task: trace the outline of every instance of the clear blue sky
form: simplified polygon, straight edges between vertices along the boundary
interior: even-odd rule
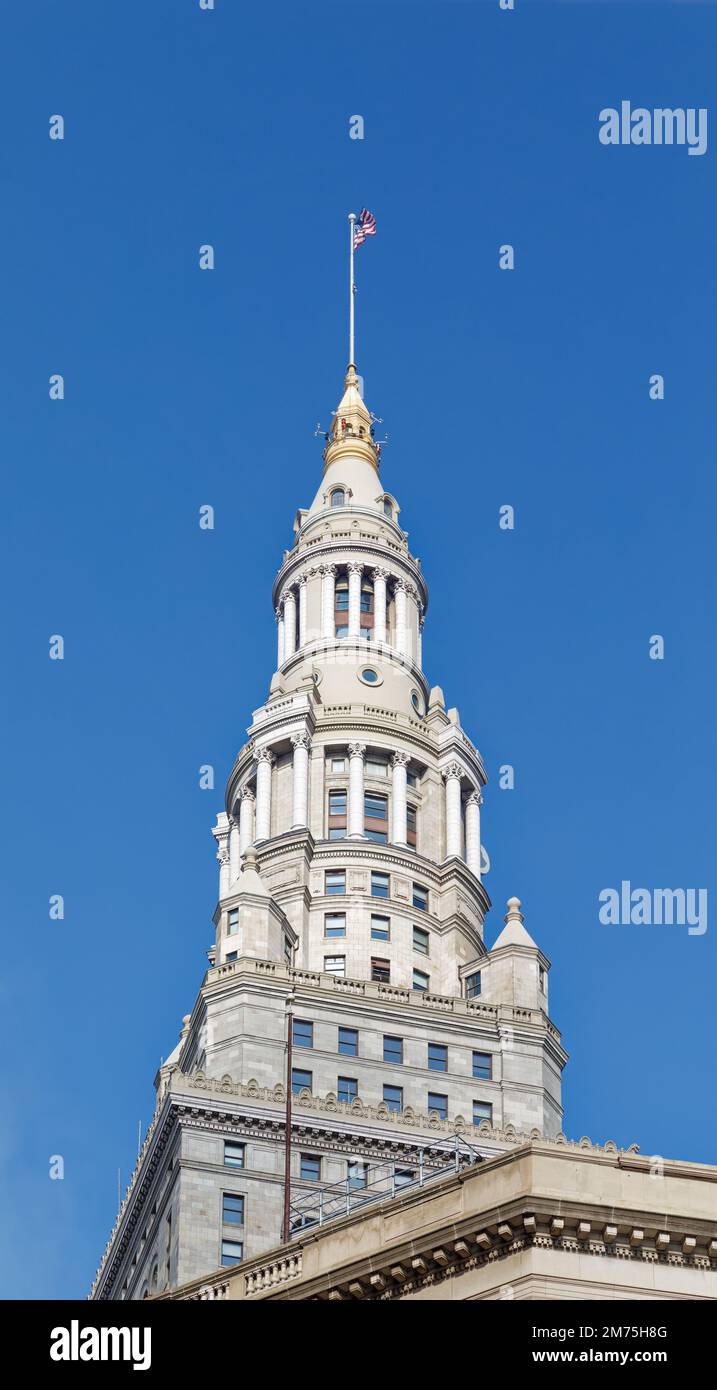
[[[714,897],[715,151],[600,146],[597,112],[616,105],[711,107],[717,18],[713,5],[522,3],[506,14],[494,3],[243,4],[222,0],[207,14],[192,0],[123,0],[122,4],[28,2],[5,7],[2,23],[2,375],[4,686],[2,719],[4,971],[2,1292],[11,1296],[81,1295],[87,1290],[114,1217],[118,1166],[125,1181],[152,1109],[154,1069],[172,1049],[205,969],[218,876],[210,830],[252,710],[265,699],[276,650],[270,587],[297,508],[312,499],[322,463],[313,428],[336,405],[345,364],[346,213],[367,204],[380,232],[360,253],[359,362],[369,403],[390,431],[383,472],[432,587],[425,664],[481,750],[491,779],[484,809],[493,943],[509,894],[522,897],[528,927],[552,960],[552,1013],[571,1055],[565,1079],[566,1132],[704,1162],[716,1159],[713,1046],[717,915],[702,938],[679,927],[601,927],[596,896],[605,886],[706,887]],[[516,245],[516,271],[497,270],[497,247]],[[199,244],[216,246],[215,272],[197,270]],[[48,660],[50,634],[65,635],[65,663]],[[197,508],[216,507],[215,533],[198,530]],[[216,792],[198,790],[198,767],[216,767]],[[500,764],[515,765],[516,790],[497,789]],[[66,400],[49,402],[48,377],[64,374]],[[516,507],[515,533],[498,529],[501,504]],[[48,897],[65,895],[65,921],[49,921]],[[48,1180],[49,1155],[64,1155],[65,1181]],[[665,374],[665,401],[648,399],[651,374]],[[365,116],[365,141],[348,140],[348,118]],[[665,661],[648,659],[651,634],[665,636]],[[49,141],[48,120],[65,116],[65,142]]]

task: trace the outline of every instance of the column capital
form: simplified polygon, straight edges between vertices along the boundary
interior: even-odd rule
[[[475,805],[479,807],[484,804],[484,799],[480,790],[475,788],[468,797],[466,805]]]
[[[283,597],[279,600],[279,604],[275,610],[275,619],[278,625],[283,619]]]
[[[373,574],[374,581],[382,579],[386,581],[391,577],[389,570],[384,567],[374,567],[372,572]]]
[[[410,755],[402,751],[397,751],[393,753],[391,760],[392,766],[397,767],[406,767],[410,761]]]
[[[309,734],[305,732],[298,732],[291,736],[291,742],[294,748],[302,747],[307,749],[307,752],[311,747],[311,739]]]
[[[260,763],[267,763],[271,766],[275,760],[275,756],[270,748],[263,748],[254,753],[255,762]]]
[[[362,562],[350,561],[347,566],[347,570],[350,575],[351,573],[361,575],[365,567]]]
[[[408,580],[402,577],[395,578],[395,588],[406,592],[407,594],[412,588],[412,586]]]
[[[452,778],[456,778],[460,780],[464,774],[464,768],[456,761],[449,763],[441,772],[441,776],[445,782]]]
[[[297,587],[301,588],[307,585],[308,581],[308,573],[304,573],[299,575],[296,581]]]
[[[335,576],[338,567],[334,564],[322,564],[319,568],[322,576]]]
[[[239,800],[255,800],[255,792],[249,785],[245,785],[239,792]]]
[[[229,864],[230,858],[229,849],[227,843],[220,843],[216,856],[218,862],[222,865]]]
[[[363,760],[366,752],[366,745],[358,742],[347,744],[349,754],[350,758],[359,757]]]

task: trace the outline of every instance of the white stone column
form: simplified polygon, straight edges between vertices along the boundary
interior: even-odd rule
[[[225,812],[217,814],[217,824],[212,829],[212,833],[217,843],[217,859],[220,867],[219,878],[219,898],[221,899],[226,896],[229,890],[230,868],[230,853],[229,849],[230,821]]]
[[[364,759],[366,746],[360,743],[348,744],[349,762],[348,827],[347,832],[349,837],[355,838],[364,836]]]
[[[306,644],[307,638],[308,587],[308,581],[306,576],[302,576],[298,581],[299,601],[299,649],[303,648]]]
[[[348,619],[348,637],[358,639],[361,634],[360,626],[361,610],[361,579],[364,565],[353,562],[348,565],[349,598]]]
[[[322,584],[322,638],[334,639],[335,635],[335,582],[336,566],[332,565],[321,566]]]
[[[397,580],[395,586],[395,624],[394,645],[399,653],[405,655],[408,650],[407,610],[408,584],[402,580]]]
[[[296,599],[293,587],[286,591],[284,598],[284,659],[288,660],[294,653],[296,649]]]
[[[238,877],[241,869],[240,846],[240,834],[239,825],[233,816],[230,820],[229,850],[230,860],[230,883],[233,884]]]
[[[461,839],[461,779],[463,770],[459,764],[454,762],[448,765],[442,772],[446,788],[446,857],[461,857],[462,848]]]
[[[284,648],[285,644],[283,607],[279,606],[275,612],[277,627],[277,638],[278,642],[277,659],[277,669],[280,669],[284,660]]]
[[[309,734],[302,732],[292,736],[293,754],[293,795],[292,828],[304,828],[308,823],[308,780],[309,752],[311,745]]]
[[[480,814],[480,807],[483,803],[483,798],[479,790],[475,790],[468,798],[466,805],[466,862],[468,867],[479,880],[481,876]]]
[[[245,787],[242,791],[240,799],[239,838],[239,852],[241,857],[254,841],[255,836],[254,831],[255,796],[251,788]]]
[[[256,788],[256,842],[269,838],[271,833],[272,768],[274,757],[270,749],[261,749],[256,756],[257,769]]]
[[[373,572],[374,596],[374,641],[386,643],[387,639],[386,615],[387,607],[387,582],[389,575],[388,570],[381,568],[376,568]]]
[[[401,751],[394,753],[392,760],[392,829],[391,838],[393,843],[406,846],[407,840],[407,767],[409,760],[409,755]]]

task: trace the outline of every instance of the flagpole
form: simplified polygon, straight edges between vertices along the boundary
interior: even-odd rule
[[[356,216],[353,212],[349,215],[350,233],[350,281],[349,294],[350,298],[349,331],[349,364],[355,365],[355,335],[354,302],[355,298],[354,271],[354,227]]]

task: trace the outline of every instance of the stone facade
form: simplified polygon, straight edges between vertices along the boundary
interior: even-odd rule
[[[610,1144],[593,1147],[586,1138],[576,1145],[560,1137],[555,1141],[515,1138],[511,1150],[388,1200],[366,1207],[231,1270],[220,1270],[209,1279],[187,1284],[164,1297],[188,1300],[312,1301],[672,1300],[715,1301],[717,1292],[717,1167],[648,1159]]]
[[[225,804],[214,829],[220,878],[209,967],[177,1047],[158,1073],[156,1114],[93,1289],[94,1298],[140,1298],[209,1274],[221,1264],[260,1257],[282,1237],[289,1029],[293,1038],[292,1197],[339,1188],[386,1182],[392,1192],[416,1170],[439,1169],[455,1134],[481,1159],[507,1148],[516,1132],[552,1137],[562,1130],[561,1072],[567,1058],[548,1013],[549,962],[525,928],[518,899],[509,900],[504,927],[490,951],[484,941],[489,860],[480,840],[485,768],[458,715],[424,676],[422,634],[429,595],[419,560],[409,549],[396,500],[382,489],[373,424],[351,365],[324,452],[324,476],[312,506],[296,514],[294,547],[284,555],[271,596],[277,620],[277,668],[228,779]]]

